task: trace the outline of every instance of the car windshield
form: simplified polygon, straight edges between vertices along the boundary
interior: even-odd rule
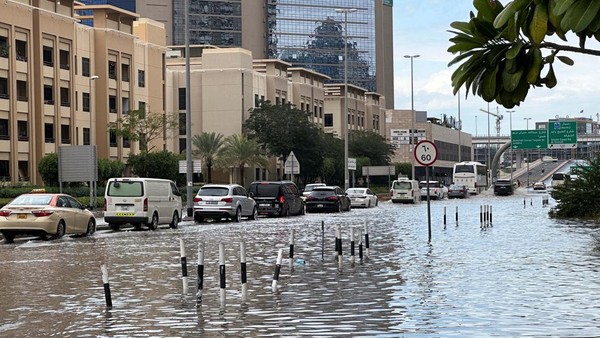
[[[497,182],[496,180],[496,185],[510,185],[512,184],[511,181],[507,181],[499,180]]]
[[[439,187],[439,182],[437,181],[429,181],[429,187]],[[420,188],[426,188],[427,186],[427,181],[424,181],[420,182]]]
[[[13,205],[49,205],[51,201],[53,196],[51,195],[21,195],[13,200],[10,204]]]
[[[392,189],[408,190],[412,189],[412,185],[410,181],[396,181],[392,183],[394,184],[393,185]]]
[[[143,181],[110,181],[107,192],[107,196],[120,197],[139,197],[143,196]]]
[[[348,189],[346,192],[349,194],[365,194],[365,189]]]
[[[226,187],[204,187],[199,190],[197,195],[200,196],[227,196],[230,190]]]
[[[459,190],[463,189],[463,186],[457,185],[451,185],[449,188],[449,190]]]
[[[305,186],[304,191],[306,192],[310,192],[315,188],[323,185],[319,184],[313,185],[309,184]]]
[[[279,184],[260,183],[253,185],[251,188],[251,192],[253,192],[256,197],[277,197],[279,193],[280,184],[279,186]]]

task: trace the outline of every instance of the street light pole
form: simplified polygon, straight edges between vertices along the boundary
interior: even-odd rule
[[[348,105],[347,101],[348,97],[347,93],[348,91],[347,69],[348,65],[347,58],[348,30],[348,13],[353,13],[358,10],[355,8],[344,8],[342,9],[335,9],[335,12],[344,14],[344,113],[343,111],[344,119],[343,117],[344,125],[343,129],[344,135],[344,188],[346,191],[349,187],[349,175],[348,160],[349,156],[348,147]]]
[[[529,167],[530,160],[529,155],[529,150],[527,150],[527,186],[528,188],[530,184],[530,180],[529,178],[530,174]],[[523,118],[525,119],[527,124],[526,130],[529,130],[529,120],[532,118],[528,117]]]
[[[510,175],[511,181],[512,183],[513,177],[513,156],[512,137],[512,113],[516,111],[512,110],[508,110],[505,112],[509,113],[509,138],[511,139],[510,154],[510,162],[509,160],[510,166]]]
[[[92,98],[92,82],[100,77],[96,75],[89,76],[89,112],[90,116],[89,135],[89,144],[92,151],[92,155],[95,155],[95,149],[92,143],[92,131],[93,127],[92,116],[93,109]],[[94,209],[96,205],[95,200],[95,187],[94,185],[95,181],[93,176],[96,176],[91,174],[89,184],[89,199],[90,207]],[[95,167],[93,162],[92,164],[91,162],[92,168]],[[91,156],[96,162],[95,156]]]
[[[410,58],[411,70],[411,125],[409,145],[410,151],[409,155],[411,159],[411,179],[415,180],[415,160],[413,154],[412,155],[414,144],[414,137],[415,121],[414,98],[414,91],[413,62],[414,58],[417,58],[421,55],[404,55],[405,58]]]

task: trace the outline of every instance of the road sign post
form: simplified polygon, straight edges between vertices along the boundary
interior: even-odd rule
[[[427,202],[428,235],[428,242],[431,242],[431,216],[430,201],[429,178],[429,167],[435,163],[438,156],[438,152],[437,148],[434,143],[428,140],[423,140],[416,144],[414,151],[414,157],[417,162],[425,167],[426,171]]]
[[[284,174],[290,174],[291,179],[293,182],[293,175],[301,173],[300,172],[300,165],[298,160],[293,152],[294,151],[291,151],[286,160],[284,166]]]

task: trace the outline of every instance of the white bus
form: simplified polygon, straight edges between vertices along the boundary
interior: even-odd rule
[[[465,185],[468,189],[470,194],[477,194],[487,189],[488,185],[487,167],[483,164],[479,162],[466,161],[454,164],[453,173],[453,180],[454,184]]]

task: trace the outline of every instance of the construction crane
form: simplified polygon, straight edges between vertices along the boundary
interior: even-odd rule
[[[498,109],[497,107],[497,112],[495,113],[488,111],[489,110],[480,109],[480,111],[490,115],[496,117],[496,127],[497,137],[500,137],[501,123],[502,118],[503,120],[503,115],[501,115],[498,113]]]

